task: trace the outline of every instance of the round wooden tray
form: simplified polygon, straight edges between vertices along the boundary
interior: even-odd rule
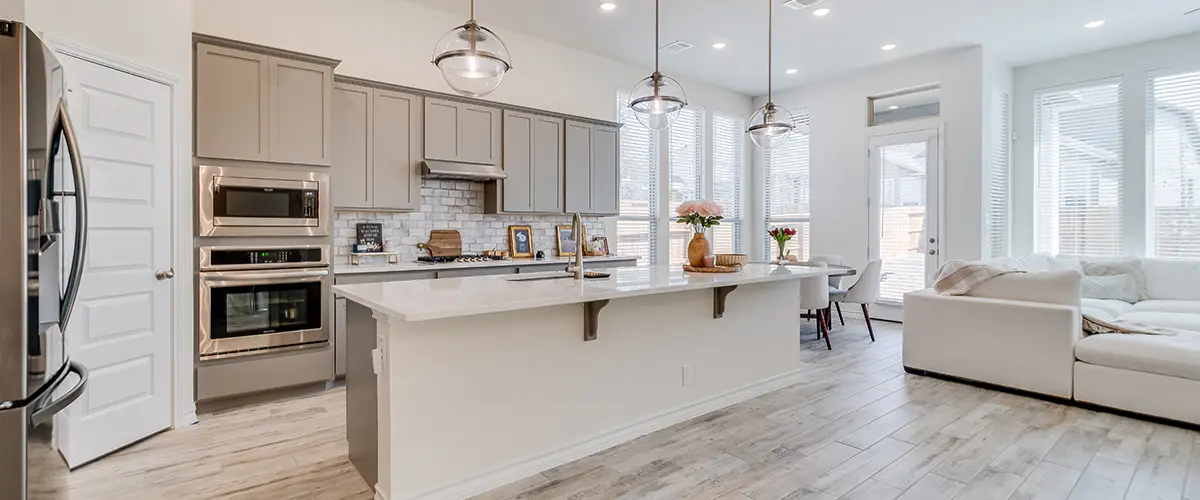
[[[687,272],[706,273],[733,273],[741,270],[741,266],[733,267],[727,267],[723,266],[715,267],[695,267],[688,265],[683,265],[683,270]]]

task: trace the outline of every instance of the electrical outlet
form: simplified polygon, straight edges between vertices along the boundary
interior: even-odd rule
[[[683,386],[687,386],[691,384],[692,374],[692,370],[690,365],[682,365],[682,379],[681,381]]]

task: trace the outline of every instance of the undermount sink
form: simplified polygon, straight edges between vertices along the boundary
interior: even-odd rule
[[[566,274],[564,275],[536,276],[514,277],[506,279],[508,280],[506,281],[515,282],[536,281],[566,279],[574,279],[574,274]]]

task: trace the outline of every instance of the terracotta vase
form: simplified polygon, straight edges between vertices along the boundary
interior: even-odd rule
[[[696,232],[689,244],[687,253],[689,266],[698,267],[703,267],[705,256],[710,255],[709,244],[704,232]]]

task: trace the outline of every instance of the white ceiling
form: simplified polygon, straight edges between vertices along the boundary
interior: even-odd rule
[[[1182,15],[1200,6],[1200,0],[826,0],[817,6],[832,9],[826,17],[813,16],[810,9],[798,12],[782,6],[783,0],[775,0],[775,84],[778,91],[863,68],[913,56],[958,47],[982,45],[998,57],[1015,66],[1192,32],[1200,30],[1200,13]],[[686,52],[661,57],[663,73],[686,79],[695,79],[755,97],[766,93],[766,24],[767,0],[662,0],[662,46],[679,38],[696,45]],[[614,0],[619,7],[613,12],[601,12],[598,0],[482,0],[477,3],[477,19],[502,35],[508,29],[650,68],[653,64],[653,0]],[[429,7],[466,16],[468,0],[412,0]],[[1084,23],[1102,19],[1108,23],[1097,29],[1084,29]],[[879,47],[892,42],[899,47],[886,53]],[[720,40],[728,45],[719,51],[710,46]],[[521,54],[513,54],[515,66],[519,69]],[[796,75],[784,74],[787,68],[800,69]]]

